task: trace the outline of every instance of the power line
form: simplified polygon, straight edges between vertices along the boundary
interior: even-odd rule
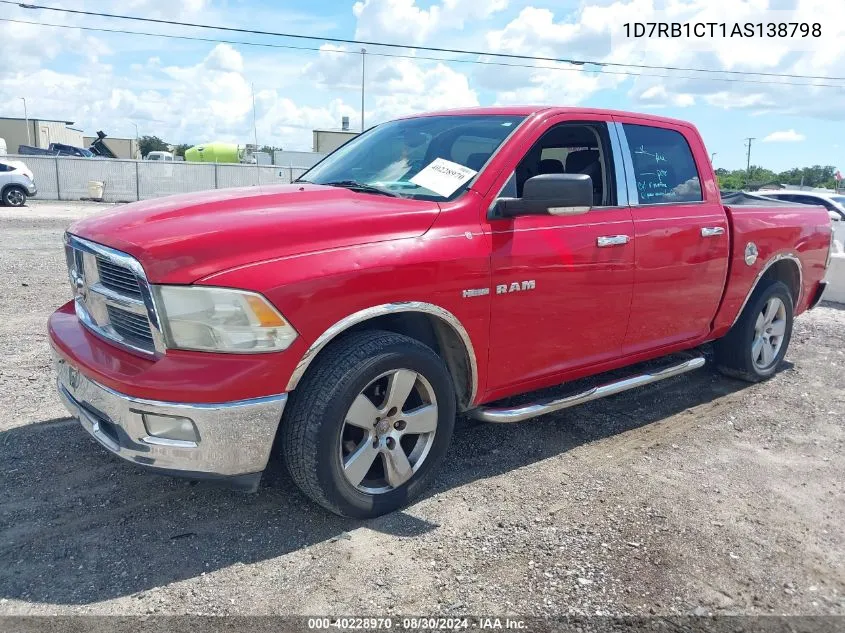
[[[644,77],[737,83],[767,84],[771,85],[845,88],[845,85],[835,84],[775,81],[722,77],[703,77],[606,70],[608,69],[568,68],[564,67],[479,60],[446,58],[395,53],[381,53],[367,51],[368,55],[380,57],[468,64],[573,72],[577,72],[636,77]],[[351,55],[361,55],[358,51],[332,49],[325,49],[314,47],[234,40],[117,29],[40,22],[7,18],[0,18],[0,22],[6,22],[46,27],[130,35],[135,35],[180,40],[294,50]]]
[[[699,68],[606,62],[502,53],[399,44],[320,36],[316,36],[212,25],[176,21],[54,7],[18,2],[14,0],[0,0],[0,4],[14,5],[25,9],[42,10],[81,15],[203,29],[219,30],[240,33],[356,45],[418,50],[431,52],[469,55],[584,65],[593,65],[603,67],[615,67],[725,74],[748,76],[762,76],[805,79],[845,80],[845,77],[837,77],[727,70],[703,69]]]

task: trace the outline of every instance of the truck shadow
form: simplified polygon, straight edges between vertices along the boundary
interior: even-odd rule
[[[87,604],[141,592],[237,564],[267,560],[315,545],[315,554],[356,527],[412,538],[440,526],[403,511],[365,522],[339,518],[310,503],[296,490],[278,463],[271,467],[258,493],[251,495],[151,474],[109,455],[71,419],[60,419],[14,428],[0,434],[0,598],[69,605]],[[516,425],[481,424],[460,420],[446,463],[430,495],[516,469],[565,452],[582,445],[659,421],[748,386],[704,369],[645,388]]]

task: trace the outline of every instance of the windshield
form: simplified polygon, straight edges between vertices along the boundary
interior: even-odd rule
[[[840,206],[845,206],[845,196],[841,195],[832,195],[828,198]]]
[[[299,180],[317,184],[332,184],[370,192],[379,189],[392,195],[440,201],[451,199],[460,194],[493,153],[523,120],[523,116],[487,115],[444,115],[398,120],[382,124],[351,140],[303,175]]]

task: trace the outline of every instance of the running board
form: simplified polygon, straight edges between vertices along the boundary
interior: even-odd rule
[[[512,408],[480,407],[467,413],[475,419],[492,423],[514,423],[575,406],[594,400],[609,396],[676,376],[701,367],[705,364],[705,358],[697,357],[676,365],[671,366],[661,370],[635,376],[589,389],[583,392],[563,398],[547,400]]]

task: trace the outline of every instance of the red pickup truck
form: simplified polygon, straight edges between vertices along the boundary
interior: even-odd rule
[[[458,411],[487,422],[512,423],[682,373],[705,364],[699,352],[570,395],[501,402],[507,398],[714,343],[716,364],[727,373],[755,382],[773,375],[786,353],[794,317],[819,302],[831,246],[830,218],[823,208],[723,204],[701,136],[688,122],[605,110],[547,107],[510,107],[459,110],[414,116],[378,125],[338,149],[291,185],[206,192],[141,202],[73,224],[64,239],[73,298],[48,320],[61,397],[74,416],[108,450],[133,463],[194,478],[218,478],[254,491],[276,445],[297,485],[312,499],[337,514],[364,518],[392,511],[419,496],[445,457]]]

